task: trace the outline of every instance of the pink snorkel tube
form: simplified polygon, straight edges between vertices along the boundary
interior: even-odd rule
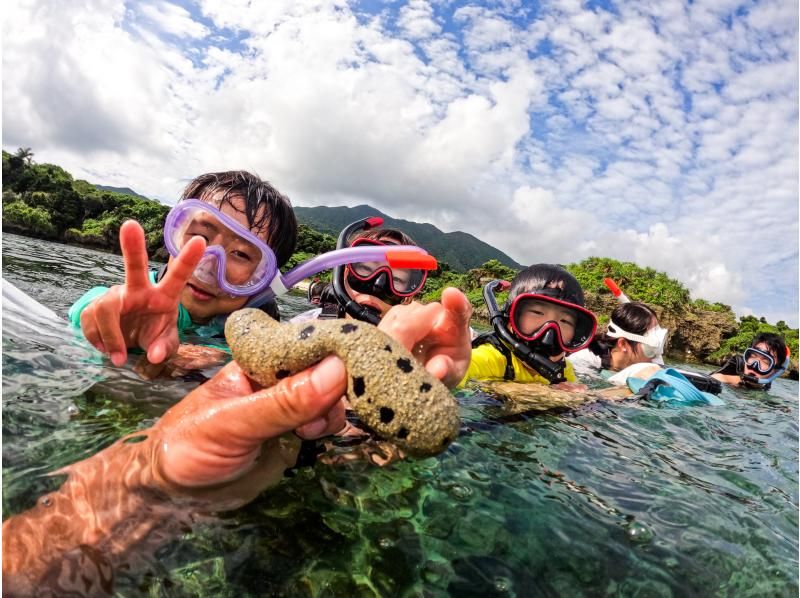
[[[245,307],[257,307],[274,297],[282,295],[302,280],[326,270],[350,263],[370,261],[386,261],[390,267],[432,270],[437,268],[437,260],[423,249],[417,246],[407,245],[392,245],[388,246],[362,246],[339,249],[314,257],[298,265],[285,274],[278,273],[273,279],[267,288],[251,298]]]

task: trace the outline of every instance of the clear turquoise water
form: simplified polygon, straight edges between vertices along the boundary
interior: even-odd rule
[[[797,596],[798,590],[798,383],[780,379],[769,394],[723,391],[724,407],[666,408],[647,403],[597,404],[569,414],[507,417],[493,398],[477,392],[460,392],[463,431],[460,439],[438,458],[402,462],[381,470],[363,463],[305,468],[245,508],[199,526],[184,538],[161,548],[147,571],[117,578],[118,595],[187,596]],[[127,369],[109,368],[66,328],[3,299],[3,517],[31,507],[37,496],[58,483],[44,474],[107,446],[122,434],[146,426],[195,384],[171,381],[154,384],[141,381]],[[122,280],[122,263],[118,256],[4,234],[2,276],[62,316],[74,299],[90,286]],[[302,297],[289,297],[281,307],[286,315],[306,309]]]

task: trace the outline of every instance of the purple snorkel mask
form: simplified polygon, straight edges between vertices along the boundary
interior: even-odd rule
[[[303,279],[338,265],[357,262],[381,261],[394,262],[400,267],[410,267],[428,270],[437,268],[436,260],[419,247],[406,245],[352,247],[329,252],[303,262],[285,274],[279,272],[275,255],[270,247],[235,220],[210,204],[194,199],[188,199],[177,204],[169,213],[164,226],[164,242],[171,256],[176,257],[186,242],[194,236],[203,236],[209,244],[194,273],[196,278],[205,284],[212,285],[233,297],[250,297],[246,306],[255,307],[261,305],[273,297],[282,295]]]

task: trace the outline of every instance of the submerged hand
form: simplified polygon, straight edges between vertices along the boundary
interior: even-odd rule
[[[125,221],[120,230],[120,240],[125,270],[125,284],[114,286],[84,309],[81,315],[81,327],[87,340],[99,350],[109,355],[113,363],[118,366],[126,361],[128,347],[138,347],[146,350],[148,362],[159,363],[176,352],[179,344],[177,326],[179,297],[205,250],[205,242],[199,237],[191,239],[183,248],[178,257],[171,262],[170,267],[163,279],[155,285],[148,280],[148,263],[144,231],[136,221]]]
[[[341,396],[346,392],[347,378],[343,362],[335,357],[328,357],[314,367],[282,380],[273,387],[256,390],[237,363],[231,362],[210,380],[193,391],[164,415],[147,433],[149,442],[153,443],[153,467],[156,475],[169,487],[215,499],[232,499],[238,504],[249,501],[282,476],[285,469],[293,464],[299,439],[282,440],[278,436],[301,427],[324,432],[344,425],[344,412],[339,410]]]
[[[471,336],[469,326],[469,320],[472,313],[472,307],[465,295],[457,289],[450,287],[443,290],[441,301],[424,305],[417,303],[394,306],[383,318],[378,328],[393,337],[411,351],[414,356],[425,365],[426,369],[450,388],[455,387],[465,374],[469,365],[471,354]]]

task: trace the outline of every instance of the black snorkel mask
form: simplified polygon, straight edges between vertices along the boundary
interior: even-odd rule
[[[332,276],[333,288],[333,293],[340,306],[344,309],[345,313],[358,320],[370,323],[377,326],[380,322],[381,316],[379,312],[372,308],[358,303],[351,298],[345,287],[345,274],[346,268],[343,264],[334,268]],[[337,241],[336,249],[344,249],[347,245],[348,238],[357,231],[378,227],[383,224],[383,219],[379,217],[369,217],[351,223],[340,232]],[[373,287],[371,291],[354,290],[381,297],[381,293]]]
[[[494,291],[501,290],[507,290],[510,286],[509,282],[494,279],[483,287],[483,297],[488,309],[491,324],[497,337],[511,349],[514,355],[545,378],[552,384],[566,381],[565,373],[566,361],[554,362],[547,357],[558,355],[563,351],[560,347],[554,331],[549,329],[539,338],[534,341],[522,342],[511,333],[508,324],[509,317],[506,309],[502,310],[498,307]]]

